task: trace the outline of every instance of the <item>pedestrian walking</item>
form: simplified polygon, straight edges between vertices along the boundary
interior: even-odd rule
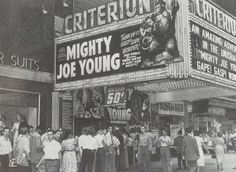
[[[121,133],[123,140],[123,144],[121,148],[120,147],[121,152],[120,150],[121,156],[120,154],[121,165],[121,169],[123,170],[128,168],[129,166],[128,151],[129,135],[128,130],[127,132],[125,128],[121,128]]]
[[[167,134],[167,130],[165,129],[162,130],[162,135],[159,139],[160,145],[159,143],[160,147],[161,161],[164,168],[163,167],[163,172],[172,172],[171,162],[170,151],[171,139]]]
[[[78,168],[77,165],[76,148],[76,141],[74,137],[73,136],[72,131],[66,131],[64,137],[65,135],[65,140],[63,140],[61,144],[63,156],[62,157],[62,172],[77,172]]]
[[[113,132],[113,136],[118,139],[119,143],[116,147],[115,144],[115,140],[113,138],[114,144],[114,145],[113,145],[115,149],[115,160],[116,172],[118,172],[122,170],[123,170],[122,167],[125,164],[121,164],[123,163],[123,159],[121,158],[125,158],[120,156],[124,155],[124,141],[120,128],[116,127],[115,127]]]
[[[108,172],[116,172],[116,154],[119,154],[119,150],[118,148],[120,144],[119,140],[118,139],[118,138],[113,135],[113,128],[110,126],[108,129],[108,131],[105,136],[104,138],[104,142],[106,151],[106,167],[105,171]]]
[[[101,129],[97,131],[97,135],[94,137],[97,143],[98,149],[96,153],[96,165],[95,172],[105,172],[106,158],[106,152],[104,146],[104,137],[105,137],[104,133],[102,129]]]
[[[223,170],[223,163],[225,148],[225,143],[221,133],[219,132],[218,132],[216,137],[215,137],[213,142],[214,150],[216,155],[217,169],[219,170]]]
[[[133,157],[134,153],[134,145],[133,147],[134,143],[134,139],[130,137],[132,136],[129,134],[128,137],[127,142],[126,146],[127,145],[128,158],[128,162],[129,166],[133,165],[134,161],[134,155]]]
[[[199,158],[199,152],[196,139],[193,137],[193,133],[191,129],[187,127],[185,133],[186,131],[187,136],[184,137],[183,142],[182,152],[183,158],[184,159],[187,161],[188,167],[188,172],[195,172],[197,167],[197,161]]]
[[[11,131],[13,134],[13,139],[14,137],[13,144],[13,148],[15,143],[15,142],[19,134],[19,127],[22,120],[22,119],[21,115],[17,115],[16,120],[16,122],[14,123],[12,128]]]
[[[203,139],[202,138],[201,136],[200,138],[200,132],[198,131],[194,131],[194,135],[197,142],[198,149],[199,151],[199,155],[200,155],[198,160],[197,161],[197,172],[202,172],[203,170],[204,165],[205,167],[205,160],[204,156],[203,147],[207,152],[208,154],[209,152],[207,146],[205,144]]]
[[[5,127],[2,130],[2,135],[0,137],[0,165],[1,163],[0,170],[2,172],[9,172],[9,163],[12,157],[12,148],[11,143],[9,137],[9,129]]]
[[[45,160],[45,171],[48,172],[58,172],[60,170],[61,164],[60,165],[61,157],[61,146],[59,142],[54,139],[54,134],[53,130],[50,130],[50,128],[47,132],[47,136],[48,140],[44,142],[44,147],[43,152],[44,150],[44,155],[43,159]]]
[[[15,146],[14,148],[15,156],[14,154],[16,161],[17,167],[17,171],[20,172],[29,172],[30,170],[30,163],[29,165],[30,157],[30,146],[28,134],[28,126],[26,125],[22,125],[20,134],[21,133],[18,137],[15,142]]]
[[[29,138],[30,148],[30,156],[31,168],[31,172],[43,172],[44,168],[42,165],[37,168],[36,167],[39,162],[42,158],[44,154],[43,149],[43,144],[41,138],[42,130],[43,130],[39,125],[33,133],[32,133]]]
[[[183,168],[186,169],[186,160],[183,159],[182,154],[183,140],[184,136],[182,134],[182,130],[178,130],[178,135],[174,140],[174,145],[176,148],[177,157],[178,161],[178,166],[177,170],[182,170]]]
[[[87,172],[92,172],[94,159],[95,152],[97,149],[97,143],[95,139],[92,135],[93,129],[90,127],[86,127],[83,132],[84,134],[80,136],[78,142],[81,153],[82,151],[82,156],[80,165],[79,170],[81,172],[85,172],[87,168]]]
[[[147,131],[146,127],[144,126],[142,126],[141,129],[141,134],[139,136],[138,145],[137,162],[138,171],[141,172],[147,172],[150,168],[151,161],[151,157],[152,141],[153,143],[152,136]]]

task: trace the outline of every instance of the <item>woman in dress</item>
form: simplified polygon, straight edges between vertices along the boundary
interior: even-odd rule
[[[205,160],[204,156],[203,147],[207,152],[208,154],[209,152],[206,145],[205,144],[203,138],[199,136],[200,134],[200,132],[198,131],[194,131],[194,135],[197,142],[198,149],[199,151],[200,157],[197,161],[197,172],[203,171],[203,167],[205,166]]]
[[[74,137],[73,136],[71,131],[67,131],[66,133],[65,131],[65,140],[63,140],[61,145],[63,153],[62,164],[62,172],[77,172],[78,167],[77,166],[76,148],[76,141]]]
[[[223,170],[223,162],[225,147],[225,143],[221,133],[219,132],[218,132],[216,137],[214,139],[213,144],[216,155],[217,167],[218,170]]]

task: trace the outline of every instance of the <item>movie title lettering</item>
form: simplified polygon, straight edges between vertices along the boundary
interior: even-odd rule
[[[118,109],[115,107],[107,107],[107,108],[111,122],[123,122],[121,121],[125,122],[129,121],[131,116],[131,109],[127,108],[129,109]]]
[[[236,37],[236,22],[235,18],[234,18],[222,10],[220,9],[215,5],[213,3],[206,0],[189,0],[190,6],[190,12],[195,15],[201,18],[219,28],[225,31],[229,34],[235,37]]]
[[[132,18],[136,15],[140,15],[151,12],[151,7],[154,7],[153,6],[150,1],[151,0],[118,0],[120,1],[116,1],[110,2],[105,5],[101,5],[94,8],[93,8],[76,13],[74,15],[70,15],[65,18],[65,33],[68,34],[79,31],[82,31],[91,28],[103,25],[122,20]],[[69,23],[72,23],[72,27],[71,27]]]

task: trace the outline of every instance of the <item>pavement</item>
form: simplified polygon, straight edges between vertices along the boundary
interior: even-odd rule
[[[236,169],[232,169],[235,167],[236,167],[236,154],[234,153],[224,154],[224,160],[223,165],[224,169],[223,171],[217,170],[216,159],[212,159],[211,156],[212,155],[206,154],[205,157],[205,167],[199,172],[218,172],[216,171],[225,172],[236,172]],[[163,170],[161,162],[157,162],[159,161],[155,162],[152,162],[150,172],[163,172]],[[177,158],[172,158],[172,172],[187,172],[187,170],[176,170],[177,166]],[[137,172],[137,168],[134,166],[133,166],[128,169],[121,171],[124,172]]]

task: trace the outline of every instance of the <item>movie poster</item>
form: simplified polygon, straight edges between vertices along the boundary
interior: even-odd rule
[[[94,118],[99,119],[103,118],[105,114],[104,109],[104,88],[102,87],[98,87],[96,88],[92,88],[78,89],[74,91],[74,97],[73,106],[74,108],[73,113],[75,117],[82,118]]]

